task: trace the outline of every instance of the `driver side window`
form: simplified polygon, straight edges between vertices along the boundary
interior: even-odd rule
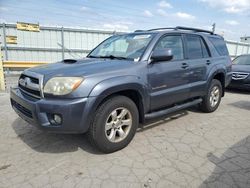
[[[175,37],[174,35],[172,36],[169,35],[162,38],[160,40],[157,44],[155,48],[155,50],[171,49],[172,51],[173,56],[173,60],[179,60],[184,59],[183,45],[182,41],[182,37],[177,35]]]

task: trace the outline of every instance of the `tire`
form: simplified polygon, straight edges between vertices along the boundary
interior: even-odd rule
[[[88,136],[89,140],[93,146],[98,148],[101,151],[105,153],[110,153],[122,149],[128,145],[133,138],[136,132],[139,122],[139,118],[137,106],[135,104],[130,98],[123,96],[115,96],[108,99],[103,103],[99,106],[96,112],[92,123],[88,131]]]
[[[217,109],[220,103],[222,94],[222,86],[220,81],[216,79],[213,79],[211,82],[207,92],[206,96],[203,97],[203,100],[200,106],[200,109],[204,112],[208,113],[213,112]],[[218,93],[215,96],[215,94],[217,91]]]

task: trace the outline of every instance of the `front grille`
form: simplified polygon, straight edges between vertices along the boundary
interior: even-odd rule
[[[33,90],[23,86],[19,84],[19,88],[20,88],[24,91],[26,92],[24,93],[29,92],[26,94],[31,94],[36,96],[40,96],[40,91]]]
[[[38,84],[39,84],[39,80],[40,79],[29,76],[27,76],[23,74],[20,76],[20,80],[21,78],[24,79],[26,78],[24,77],[29,77],[33,83]]]
[[[15,101],[13,100],[11,100],[11,103],[13,107],[14,107],[19,111],[26,116],[30,118],[33,118],[32,113],[30,110],[24,107]]]
[[[36,98],[41,98],[41,93],[39,83],[39,79],[32,76],[27,76],[29,75],[22,74],[19,79],[18,85],[21,91],[28,95],[29,95]]]
[[[246,79],[249,75],[249,73],[239,72],[233,72],[232,77],[233,80],[241,80]]]

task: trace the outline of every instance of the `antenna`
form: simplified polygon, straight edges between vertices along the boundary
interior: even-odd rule
[[[215,33],[216,23],[213,23],[212,26],[212,32]]]

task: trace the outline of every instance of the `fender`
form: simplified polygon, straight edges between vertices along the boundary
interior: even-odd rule
[[[214,77],[216,75],[222,73],[224,76],[224,80],[226,75],[226,70],[224,69],[218,69],[218,67],[215,71],[211,71],[208,77],[208,81],[207,82],[209,86],[209,84]]]
[[[224,84],[222,86],[223,92],[222,96],[224,96],[225,78],[226,80],[226,70],[223,68],[222,67],[218,68],[217,64],[216,66],[214,66],[212,70],[211,70],[209,75],[208,76],[207,82],[206,85],[206,90],[207,90],[212,80],[217,74],[221,74],[221,72],[224,76]]]
[[[107,97],[118,92],[120,92],[126,90],[133,90],[139,93],[140,95],[141,100],[143,108],[143,111],[146,112],[149,110],[150,104],[150,97],[148,94],[148,89],[146,85],[140,77],[133,75],[128,75],[124,76],[118,76],[103,80],[94,86],[89,95],[90,98],[95,97],[96,99],[95,103],[93,105],[95,110],[96,110],[100,103]]]

